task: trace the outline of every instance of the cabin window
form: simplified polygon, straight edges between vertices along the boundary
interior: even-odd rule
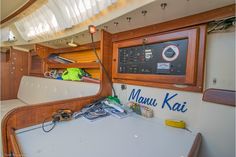
[[[97,14],[104,9],[116,2],[116,0],[49,0],[47,3],[33,13],[23,18],[15,23],[16,28],[20,33],[24,40],[31,40],[38,37],[42,38],[52,34],[59,31],[69,28],[82,22]]]

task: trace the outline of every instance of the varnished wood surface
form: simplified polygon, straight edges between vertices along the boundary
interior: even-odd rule
[[[10,70],[10,65],[9,67],[10,63],[8,62],[1,62],[0,68],[1,70],[1,80],[0,78],[1,84],[1,97],[0,99],[3,100],[7,100],[12,98],[10,91],[11,89],[9,88],[10,84],[9,76]]]
[[[18,88],[19,90],[20,81],[23,75],[28,75],[28,53],[11,48],[10,50],[10,54],[9,59],[7,62],[1,62],[1,100],[15,99],[17,96]]]
[[[46,66],[44,61],[38,54],[34,54],[34,52],[30,52],[29,57],[29,75],[35,75],[39,76],[41,75],[42,77],[46,69],[45,70],[45,66]]]
[[[100,66],[97,62],[97,58],[92,49],[92,46],[90,42],[89,44],[87,44],[81,45],[75,48],[67,48],[53,49],[42,46],[38,47],[38,50],[37,55],[38,53],[42,59],[43,57],[43,64],[41,68],[43,70],[40,70],[45,72],[41,73],[43,77],[43,73],[52,69],[57,69],[76,68],[81,68],[85,69],[88,73],[90,73],[93,78],[99,79],[100,77],[100,69],[99,71]],[[75,61],[75,63],[67,64],[56,63],[48,61],[47,57],[53,53],[58,54],[59,56]],[[98,45],[102,42],[96,42],[95,44],[96,50],[98,54],[99,58],[101,56],[100,51],[100,45]],[[31,73],[31,75],[38,74],[40,75],[40,73]]]
[[[43,59],[47,58],[49,56],[50,52],[55,51],[55,49],[42,45],[38,44],[36,44],[34,49],[36,50],[31,54],[33,55],[37,55],[41,57]]]
[[[93,62],[97,61],[96,55],[94,53],[92,49],[88,50],[80,51],[76,51],[60,54],[59,55],[59,56],[72,60],[78,63],[82,63],[87,62],[85,63],[89,62]],[[96,50],[98,54],[99,57],[100,55],[100,49],[96,49]]]
[[[90,50],[93,48],[91,43],[87,43],[89,44],[80,45],[77,47],[73,47],[65,48],[55,49],[51,51],[48,52],[52,53],[56,53],[58,54],[63,53],[76,52]],[[100,48],[100,41],[96,42],[95,41],[95,46],[97,49]]]
[[[235,102],[235,98],[236,92],[231,90],[216,89],[210,88],[212,89],[208,89],[204,91],[202,100],[208,102],[209,102],[225,105],[234,107],[236,106]]]
[[[186,84],[191,85],[195,83],[196,78],[196,74],[197,64],[196,65],[197,59],[198,49],[199,27],[194,27],[196,28],[179,31],[158,35],[152,36],[146,36],[141,38],[122,41],[123,42],[116,42],[114,43],[113,56],[113,78],[133,80],[142,81],[155,82],[162,83],[160,82],[167,83]],[[182,76],[170,75],[166,75],[144,74],[139,74],[119,73],[118,70],[118,49],[123,47],[127,47],[141,45],[143,44],[143,40],[146,39],[147,43],[147,44],[158,43],[167,41],[171,41],[180,39],[184,39],[187,38],[188,40],[187,56],[186,69],[186,75]]]
[[[87,62],[82,63],[71,63],[67,64],[55,63],[46,63],[48,64],[48,68],[58,69],[67,68],[74,68],[72,67],[84,68],[88,69],[93,68],[98,68],[100,67],[99,63],[95,62]]]
[[[176,30],[175,31],[162,33],[159,35],[146,36],[135,39],[126,40],[114,42],[113,51],[113,76],[113,81],[117,83],[131,84],[135,85],[155,87],[182,90],[197,92],[202,92],[203,87],[204,65],[205,55],[206,33],[206,24],[198,26]],[[186,67],[186,76],[164,75],[137,74],[126,74],[118,73],[118,47],[124,47],[138,45],[142,44],[143,38],[146,38],[148,42],[152,43],[158,39],[161,41],[165,41],[167,39],[173,40],[186,37],[192,36],[188,48],[187,62]],[[166,38],[165,36],[166,33]]]
[[[53,49],[42,45],[36,44],[35,47],[36,51],[31,51],[31,56],[29,60],[29,67],[30,75],[32,76],[36,76],[43,77],[45,72],[50,70],[52,69],[56,69],[77,68],[81,68],[85,69],[88,73],[90,73],[93,78],[99,79],[100,77],[100,70],[99,72],[100,65],[96,62],[97,60],[95,55],[92,49],[92,46],[90,42],[89,44],[87,44],[81,45],[75,48],[65,48]],[[48,60],[48,56],[53,53],[57,54],[60,56],[74,61],[77,63],[65,64],[52,62]],[[102,42],[95,42],[95,46],[98,54],[99,57],[100,55],[100,45],[98,45]]]
[[[14,154],[12,155],[16,156],[20,156],[22,153],[19,148],[20,148],[17,141],[16,135],[14,130],[13,128],[11,132],[10,139],[11,143]]]
[[[190,151],[188,155],[188,157],[198,157],[199,151],[201,145],[202,139],[202,137],[200,133],[198,133],[195,139]]]

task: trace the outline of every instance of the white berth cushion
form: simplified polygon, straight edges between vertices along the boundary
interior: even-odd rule
[[[8,100],[0,101],[1,107],[1,120],[5,115],[5,114],[14,108],[23,106],[27,105],[27,104],[18,99],[10,99],[12,100]]]
[[[35,104],[49,102],[53,101],[69,99],[94,95],[99,91],[100,86],[99,84],[83,82],[67,81],[51,79],[37,77],[27,76],[23,76],[20,85],[17,97],[24,102],[28,104]]]

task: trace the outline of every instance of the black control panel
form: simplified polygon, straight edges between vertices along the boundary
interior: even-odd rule
[[[123,48],[119,48],[118,55],[119,62],[118,65],[118,72],[121,73],[145,74],[153,74],[176,75],[185,75],[186,71],[186,61],[188,45],[188,39],[181,39],[179,40],[171,41],[152,44],[148,44],[137,46]]]

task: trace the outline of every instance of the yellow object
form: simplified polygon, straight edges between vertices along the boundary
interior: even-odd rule
[[[166,121],[165,119],[165,123],[168,127],[169,126],[177,128],[181,128],[184,129],[186,125],[184,121],[181,121],[168,119]]]

